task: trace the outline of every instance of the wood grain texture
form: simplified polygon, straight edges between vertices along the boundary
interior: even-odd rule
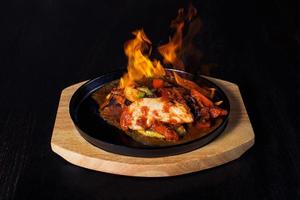
[[[108,173],[132,176],[153,177],[157,177],[172,176],[184,174],[202,170],[217,166],[228,162],[238,158],[254,144],[254,133],[244,105],[237,85],[222,80],[206,77],[217,84],[222,87],[225,92],[228,96],[231,106],[231,111],[228,124],[225,130],[217,139],[205,146],[196,150],[183,154],[171,156],[155,158],[146,158],[126,156],[107,152],[94,146],[81,137],[74,126],[69,114],[69,102],[72,95],[83,83],[79,83],[71,86],[63,90],[61,96],[51,142],[52,150],[68,161],[76,165],[87,168]]]

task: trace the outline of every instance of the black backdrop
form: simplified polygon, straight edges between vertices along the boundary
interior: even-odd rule
[[[95,77],[126,65],[126,59],[123,53],[123,44],[131,35],[132,30],[143,27],[155,45],[165,42],[170,32],[168,26],[171,19],[175,17],[178,8],[187,5],[186,1],[168,0],[164,1],[138,0],[115,1],[58,0],[16,1],[1,2],[0,11],[0,92],[0,199],[153,199],[179,199],[183,198],[224,199],[300,199],[300,146],[299,125],[300,69],[300,37],[298,8],[294,2],[280,0],[252,1],[222,1],[210,0],[194,1],[203,22],[203,28],[199,37],[195,41],[205,55],[205,62],[217,64],[210,75],[237,83],[240,87],[256,136],[256,145],[239,159],[219,167],[192,174],[168,178],[136,178],[112,175],[83,169],[69,164],[51,151],[50,140],[60,93],[62,89],[72,84]]]

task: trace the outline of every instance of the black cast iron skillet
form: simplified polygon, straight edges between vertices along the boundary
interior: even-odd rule
[[[98,105],[91,96],[94,92],[104,85],[112,81],[120,78],[124,74],[125,70],[119,70],[96,78],[89,81],[80,87],[73,95],[70,102],[69,109],[71,117],[76,127],[83,138],[97,147],[110,152],[124,155],[142,157],[152,157],[169,156],[188,152],[201,147],[210,142],[222,133],[227,124],[229,114],[225,117],[221,125],[208,134],[200,138],[187,143],[165,147],[150,147],[137,142],[120,130],[104,121],[100,116],[98,110],[99,106]],[[216,97],[223,100],[222,107],[229,111],[230,111],[230,107],[228,99],[224,92],[215,84],[201,76],[195,76],[186,72],[172,69],[165,69],[171,71],[176,71],[180,76],[194,81],[198,84],[216,88]]]

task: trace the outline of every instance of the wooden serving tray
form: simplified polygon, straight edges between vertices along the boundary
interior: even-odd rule
[[[83,139],[76,129],[70,117],[69,110],[69,103],[73,94],[84,82],[73,85],[67,88],[62,91],[51,141],[51,147],[53,151],[71,163],[89,169],[115,174],[131,176],[148,177],[162,177],[180,175],[198,171],[218,166],[238,158],[254,144],[254,133],[246,110],[238,87],[237,85],[226,81],[209,77],[205,77],[221,87],[228,97],[231,105],[231,109],[228,124],[223,133],[210,143],[203,147],[190,152],[172,156],[153,158],[146,158],[126,156],[107,152],[94,146]]]

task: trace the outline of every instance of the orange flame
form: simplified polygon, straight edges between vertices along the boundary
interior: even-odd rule
[[[184,65],[181,59],[182,43],[182,37],[183,33],[182,33],[185,22],[185,20],[190,21],[191,21],[193,17],[197,14],[197,9],[191,5],[190,6],[185,16],[184,11],[184,9],[180,9],[179,8],[177,17],[171,23],[171,28],[177,29],[176,30],[176,31],[172,38],[170,38],[169,43],[166,44],[159,47],[158,48],[159,53],[163,56],[164,60],[165,63],[169,63],[173,65],[175,68],[180,69],[184,69]]]
[[[151,42],[146,35],[142,29],[134,32],[135,38],[126,42],[124,48],[125,53],[128,58],[127,72],[120,80],[119,88],[123,88],[134,85],[135,82],[142,79],[146,77],[153,77],[157,78],[165,75],[165,71],[163,67],[159,61],[155,60],[151,61],[149,57],[151,53]],[[175,28],[176,32],[167,44],[163,45],[158,48],[159,53],[163,56],[165,63],[171,63],[175,68],[180,69],[184,69],[184,65],[181,59],[181,54],[185,52],[182,38],[183,34],[183,28],[185,24],[185,21],[191,21],[193,17],[197,14],[197,10],[191,4],[186,14],[183,9],[179,9],[177,17],[171,22],[171,28]],[[187,38],[190,42],[192,37],[189,39]]]
[[[160,77],[165,75],[165,71],[163,67],[158,60],[151,61],[148,56],[143,53],[148,50],[150,55],[151,51],[151,42],[146,35],[143,30],[138,30],[134,32],[135,38],[125,43],[124,48],[125,53],[128,58],[128,62],[127,71],[128,71],[120,80],[120,88],[125,88],[126,86],[133,85],[135,81],[139,80],[145,77]]]

